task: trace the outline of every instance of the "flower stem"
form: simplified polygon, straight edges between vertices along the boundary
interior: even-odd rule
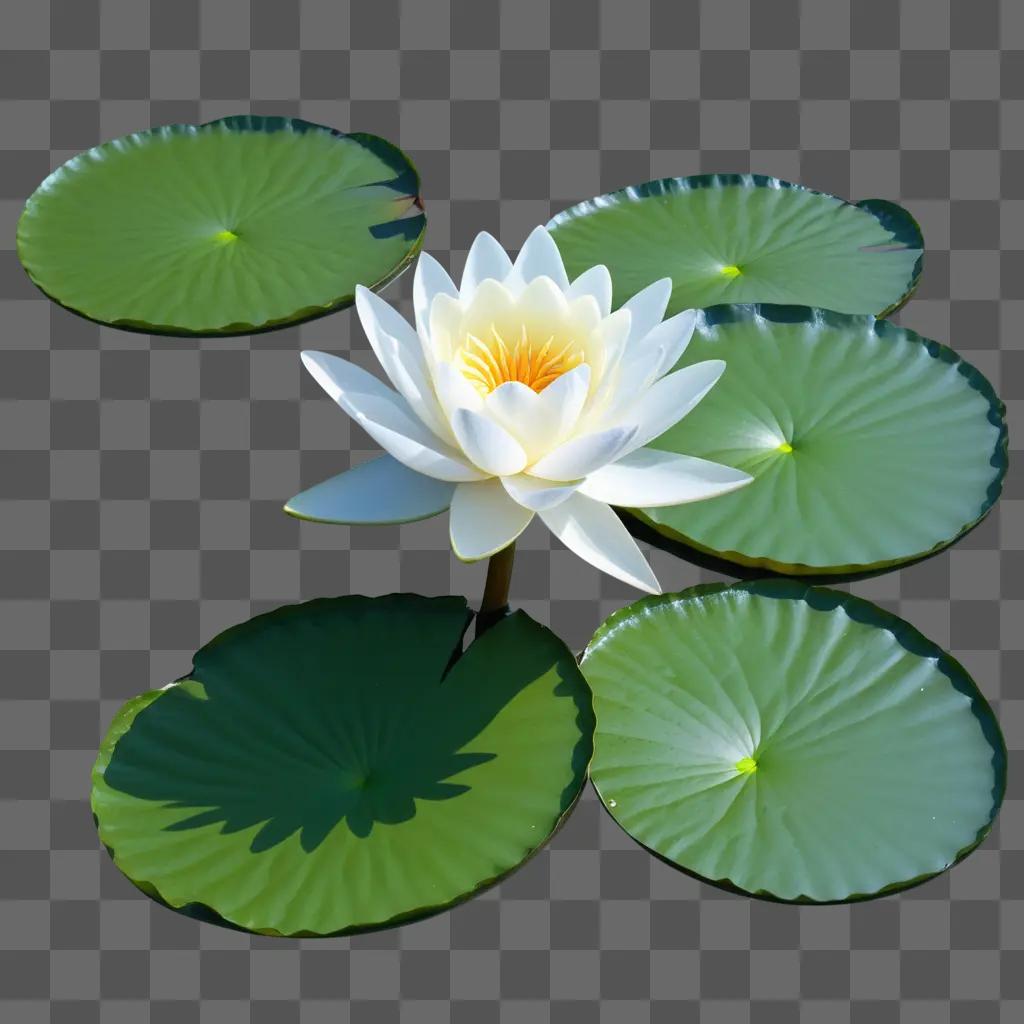
[[[489,559],[484,590],[476,620],[476,634],[478,638],[505,615],[508,611],[508,598],[514,560],[515,546],[514,542],[495,554]]]

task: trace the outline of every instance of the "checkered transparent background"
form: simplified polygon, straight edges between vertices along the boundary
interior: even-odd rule
[[[324,347],[373,363],[350,313],[247,340],[152,339],[100,328],[52,306],[29,285],[13,254],[15,223],[24,199],[51,168],[95,142],[156,123],[205,120],[239,110],[291,115],[393,138],[412,154],[422,172],[430,251],[459,271],[472,235],[486,227],[514,248],[535,224],[577,199],[654,176],[755,169],[846,196],[900,199],[922,222],[928,245],[924,279],[902,322],[957,347],[995,382],[1017,422],[1024,392],[1024,3],[998,0],[630,0],[405,0],[1,0],[0,5],[0,449],[0,649],[0,1019],[11,1024],[397,1024],[688,1024],[1003,1024],[1024,1019],[1024,697],[1024,486],[1012,471],[1001,507],[949,554],[853,588],[907,618],[966,663],[999,712],[1011,751],[1011,786],[999,827],[981,849],[949,875],[899,897],[851,907],[791,908],[734,898],[676,874],[631,845],[588,794],[550,849],[485,897],[418,925],[348,940],[276,941],[200,925],[150,903],[98,851],[87,804],[87,774],[104,725],[124,698],[183,673],[195,648],[225,626],[281,602],[343,592],[479,592],[483,568],[461,566],[449,555],[444,518],[410,526],[353,529],[300,524],[279,512],[283,498],[366,455],[374,446],[300,371],[299,347]],[[519,553],[513,600],[579,647],[608,612],[635,596],[530,528]],[[669,588],[709,576],[656,552],[653,564]],[[408,309],[409,275],[385,293]]]

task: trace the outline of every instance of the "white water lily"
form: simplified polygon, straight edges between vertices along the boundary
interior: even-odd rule
[[[672,371],[692,335],[697,314],[692,309],[663,320],[671,292],[670,278],[657,281],[611,312],[612,284],[607,268],[595,265],[570,283],[554,240],[542,226],[532,231],[514,264],[494,238],[484,231],[473,242],[459,288],[435,259],[422,253],[414,277],[415,328],[372,291],[357,287],[356,310],[371,345],[393,388],[347,360],[321,352],[303,352],[304,364],[329,395],[388,453],[312,488],[289,501],[286,510],[302,518],[341,523],[395,523],[425,518],[449,509],[453,552],[465,562],[487,558],[511,544],[537,515],[567,547],[599,569],[642,590],[658,593],[661,588],[633,538],[609,506],[654,507],[700,500],[733,490],[751,481],[746,473],[705,460],[644,447],[689,412],[718,380],[726,364],[712,359]]]

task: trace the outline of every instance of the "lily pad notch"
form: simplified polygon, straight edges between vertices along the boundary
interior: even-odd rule
[[[92,807],[101,839],[119,869],[144,892],[181,913],[266,935],[315,936],[345,934],[404,923],[447,909],[497,882],[535,853],[558,828],[580,795],[592,751],[593,722],[590,693],[569,650],[555,635],[520,611],[504,617],[463,650],[464,635],[473,617],[464,599],[397,594],[379,598],[342,597],[283,607],[228,630],[197,652],[190,677],[128,701],[112,722],[93,771]]]
[[[86,319],[128,330],[184,336],[222,336],[257,333],[303,322],[352,305],[356,284],[379,290],[401,273],[419,253],[426,225],[418,173],[406,154],[386,140],[364,133],[349,133],[295,118],[236,115],[197,125],[175,124],[133,133],[78,154],[50,174],[27,201],[18,224],[16,249],[29,278],[52,300]]]

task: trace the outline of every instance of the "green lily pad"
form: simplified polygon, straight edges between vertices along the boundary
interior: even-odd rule
[[[71,311],[104,324],[153,333],[184,335],[246,334],[296,323],[351,305],[357,283],[379,289],[399,274],[419,252],[425,227],[417,172],[403,152],[377,136],[341,132],[297,119],[241,115],[198,125],[171,125],[126,135],[74,156],[45,179],[27,202],[16,229],[18,255],[31,280],[48,296]]]
[[[918,224],[906,210],[888,201],[873,199],[854,204],[809,188],[762,175],[717,174],[663,179],[625,188],[578,204],[556,215],[549,224],[571,278],[598,263],[608,266],[614,284],[613,303],[618,306],[651,282],[669,275],[675,283],[668,313],[718,304],[759,302],[815,306],[842,312],[887,314],[902,305],[916,286],[921,273],[923,240]]]
[[[673,550],[678,543],[729,562],[788,574],[847,575],[873,571],[918,559],[952,543],[988,513],[998,499],[1008,463],[1005,408],[984,376],[949,348],[885,321],[802,308],[763,306],[713,307],[700,313],[697,329],[679,365],[715,358],[727,362],[722,379],[691,413],[652,443],[652,447],[694,455],[742,469],[756,478],[743,490],[699,503],[633,511],[656,532],[649,538]]]
[[[759,897],[798,902],[840,902],[883,895],[923,881],[961,860],[985,838],[1001,804],[1006,784],[1006,750],[993,712],[961,665],[905,622],[862,599],[786,579],[699,586],[678,594],[646,598],[615,613],[598,629],[581,662],[593,692],[597,724],[591,777],[606,808],[629,835],[667,861],[704,880]]]
[[[392,595],[379,598],[343,597],[284,607],[228,630],[197,652],[190,677],[127,702],[109,729],[93,771],[92,806],[100,837],[120,870],[140,888],[174,909],[256,933],[287,936],[340,934],[409,921],[449,907],[505,876],[540,847],[560,823],[581,791],[592,746],[590,696],[572,655],[556,636],[519,611],[502,619],[462,652],[463,635],[472,617],[463,599]]]

